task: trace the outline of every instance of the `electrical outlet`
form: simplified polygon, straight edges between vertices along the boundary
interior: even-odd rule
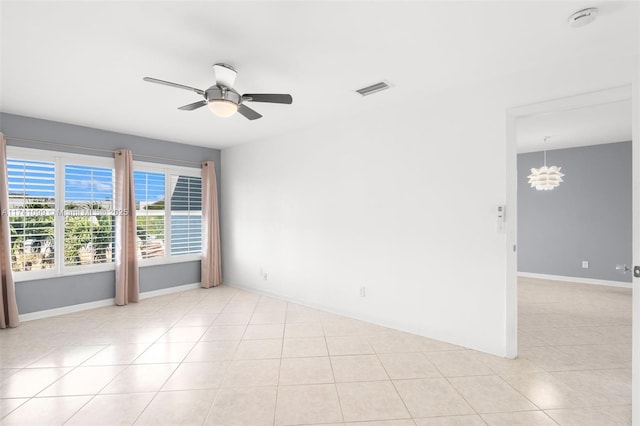
[[[265,267],[260,267],[259,272],[259,276],[260,276],[262,280],[267,280],[267,270],[266,272]]]
[[[366,297],[366,287],[362,286],[364,287],[360,287],[359,291],[360,297]]]
[[[587,260],[583,261],[582,262],[582,268],[584,269],[588,269],[589,267],[589,261],[585,261]]]
[[[259,275],[261,279],[266,281],[268,278],[267,269],[265,266],[261,266],[259,269]]]

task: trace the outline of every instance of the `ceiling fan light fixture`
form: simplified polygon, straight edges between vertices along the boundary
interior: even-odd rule
[[[247,102],[257,102],[281,104],[291,104],[293,100],[292,96],[288,94],[276,93],[251,93],[242,95],[232,88],[233,86],[237,72],[230,65],[219,63],[214,65],[214,72],[216,76],[216,83],[206,90],[145,76],[143,80],[147,82],[178,88],[194,92],[205,99],[182,106],[177,110],[188,111],[193,111],[208,105],[210,110],[214,115],[225,118],[233,115],[237,112],[249,120],[255,120],[261,118],[261,114],[246,105]]]
[[[225,117],[230,117],[236,113],[238,109],[238,105],[233,102],[225,100],[210,100],[208,104],[209,108],[213,114],[217,116],[227,118]]]
[[[229,88],[233,88],[237,74],[237,71],[231,66],[227,64],[222,63],[218,63],[213,66],[215,78],[218,85],[227,87]]]

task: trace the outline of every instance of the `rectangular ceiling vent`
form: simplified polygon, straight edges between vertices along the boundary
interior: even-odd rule
[[[363,96],[366,96],[380,91],[385,90],[390,88],[390,85],[383,81],[376,83],[366,87],[357,90],[355,91]]]

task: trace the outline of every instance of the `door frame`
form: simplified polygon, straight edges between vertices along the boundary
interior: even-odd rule
[[[632,187],[633,223],[632,227],[633,237],[633,247],[632,264],[640,267],[640,63],[636,60],[633,74],[632,89],[632,172],[633,176]],[[640,425],[640,288],[637,288],[640,278],[634,277],[632,281],[633,303],[632,336],[632,425]]]
[[[527,105],[510,108],[506,111],[506,154],[507,158],[506,215],[507,220],[506,229],[506,325],[505,331],[506,357],[512,359],[517,357],[518,339],[517,251],[517,125],[519,119],[536,115],[545,114],[628,100],[632,101],[632,113],[633,193],[633,265],[640,265],[640,84],[639,69],[635,69],[632,84],[605,89]],[[640,290],[636,291],[634,284],[640,282],[640,278],[633,278],[632,285],[633,312],[632,329],[632,417],[634,425],[640,425]]]

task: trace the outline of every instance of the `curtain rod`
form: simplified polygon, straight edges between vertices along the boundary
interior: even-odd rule
[[[62,143],[45,141],[36,140],[32,139],[20,138],[5,136],[7,140],[11,140],[15,141],[39,144],[56,146],[72,148],[85,150],[97,152],[112,153],[116,153],[116,150],[109,150],[82,146]],[[140,158],[154,159],[159,160],[169,161],[190,164],[194,164],[200,166],[202,165],[202,163],[193,161],[176,159],[164,157],[146,155],[142,154],[137,154],[133,153],[133,156]]]

